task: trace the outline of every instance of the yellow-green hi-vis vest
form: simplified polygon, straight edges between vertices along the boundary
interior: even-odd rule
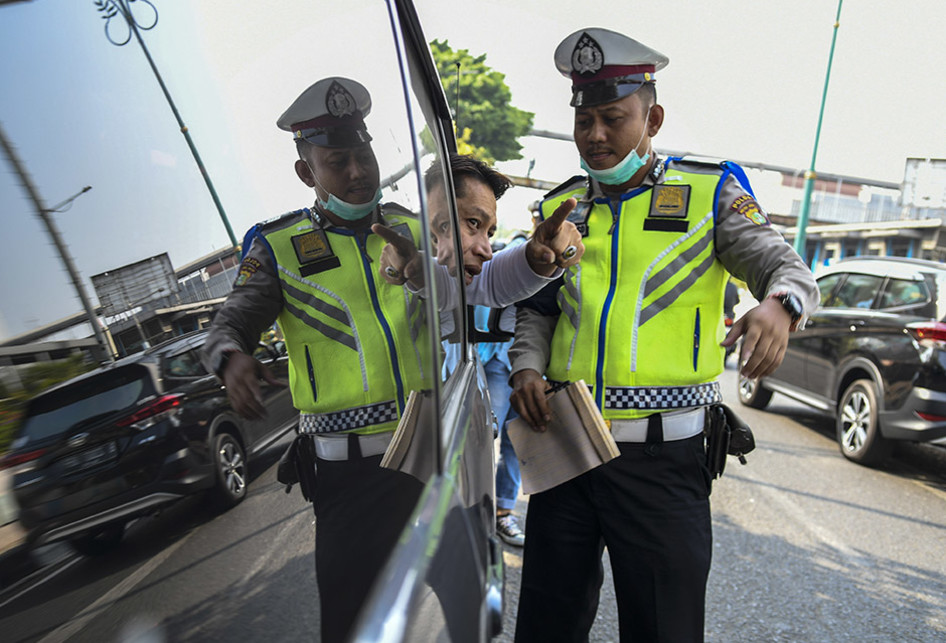
[[[430,388],[431,362],[429,342],[423,341],[426,326],[422,299],[400,286],[389,285],[378,277],[379,258],[386,241],[373,233],[359,239],[352,230],[337,227],[323,229],[306,209],[268,223],[259,231],[275,257],[284,305],[278,317],[289,354],[289,377],[294,406],[301,411],[300,427],[306,432],[321,433],[344,431],[367,434],[394,430],[410,391]],[[403,210],[384,207],[385,224],[419,243],[419,222]]]
[[[605,198],[589,199],[585,182],[573,183],[552,194],[540,205],[545,218],[564,200],[574,196],[580,203],[570,217],[584,234],[585,252],[580,263],[567,271],[556,299],[561,312],[552,341],[547,377],[553,381],[586,381],[605,419],[633,419],[664,411],[700,406],[722,401],[716,377],[723,371],[723,350],[719,345],[725,334],[722,303],[728,274],[714,253],[715,194],[718,186],[728,173],[726,166],[701,167],[699,172],[684,171],[673,161],[666,162],[664,183],[631,191],[612,201]]]

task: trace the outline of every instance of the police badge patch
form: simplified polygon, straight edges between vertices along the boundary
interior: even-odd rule
[[[573,50],[571,60],[573,70],[577,73],[583,75],[593,75],[602,69],[604,62],[604,56],[603,51],[595,39],[586,33],[582,33]]]
[[[338,82],[333,82],[330,86],[326,94],[326,109],[333,117],[340,118],[350,116],[356,111],[356,102],[352,94]]]
[[[769,225],[770,222],[753,197],[747,194],[743,194],[735,199],[730,207],[739,214],[743,216],[756,225]]]
[[[255,272],[257,272],[261,265],[259,261],[252,257],[246,257],[242,262],[239,269],[237,278],[235,279],[234,286],[235,287],[243,286]]]

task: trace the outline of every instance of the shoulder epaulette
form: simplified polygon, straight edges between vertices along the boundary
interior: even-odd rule
[[[256,228],[261,231],[263,230],[270,231],[296,223],[299,219],[308,218],[310,212],[306,209],[300,209],[276,216],[257,224]]]
[[[574,190],[582,186],[587,186],[587,177],[584,175],[575,175],[552,190],[543,196],[543,200],[548,199],[560,194]]]
[[[417,218],[418,214],[395,202],[381,203],[381,210],[383,215],[391,215],[408,217],[413,218]]]
[[[729,161],[721,158],[691,155],[680,157],[671,157],[667,160],[674,164],[684,166],[691,165],[689,166],[709,167],[717,169],[724,168]]]

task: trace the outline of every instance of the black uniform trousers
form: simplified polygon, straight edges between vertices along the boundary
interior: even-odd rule
[[[527,514],[525,550],[515,639],[517,643],[586,642],[597,611],[603,575],[602,551],[607,546],[611,562],[619,615],[621,643],[690,643],[703,641],[705,589],[711,561],[712,530],[709,501],[711,479],[705,463],[703,435],[687,439],[657,444],[618,443],[622,455],[581,476],[545,492],[531,495]]]
[[[315,565],[319,593],[322,643],[332,643],[348,641],[354,623],[374,583],[392,551],[419,499],[423,486],[418,480],[406,474],[380,467],[381,455],[338,461],[317,460],[317,488],[314,506],[316,521]]]

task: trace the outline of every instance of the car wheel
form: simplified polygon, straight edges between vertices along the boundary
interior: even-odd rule
[[[245,452],[235,437],[228,433],[218,433],[214,439],[213,455],[216,479],[216,485],[213,491],[213,497],[217,504],[226,508],[232,507],[242,501],[246,494],[246,478],[247,472]]]
[[[890,452],[892,443],[881,435],[879,430],[877,396],[872,380],[863,379],[854,381],[844,393],[838,406],[837,421],[837,438],[842,454],[848,459],[863,465],[874,464],[884,459]]]
[[[124,535],[125,523],[119,523],[111,525],[96,531],[86,533],[71,540],[71,544],[74,549],[81,554],[88,556],[100,556],[110,552],[118,547]]]

